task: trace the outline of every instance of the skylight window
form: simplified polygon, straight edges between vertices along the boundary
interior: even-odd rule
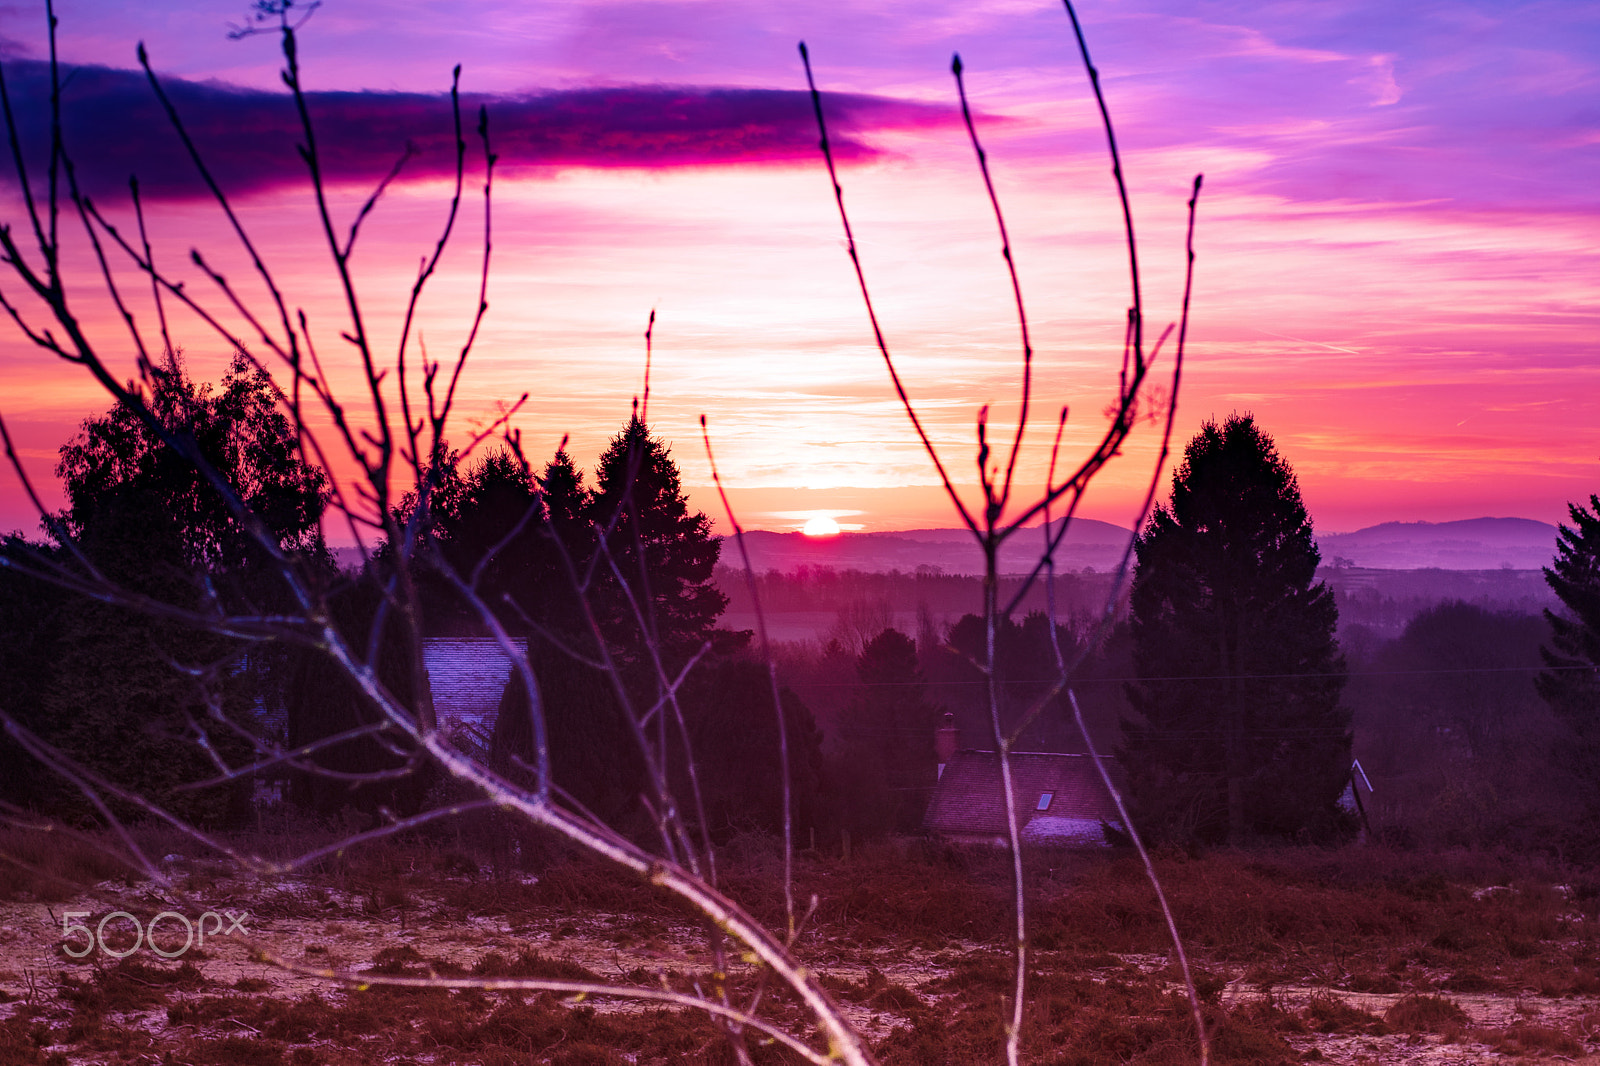
[[[1053,792],[1046,791],[1040,794],[1036,807],[1036,811],[1044,811],[1048,810],[1053,800]]]

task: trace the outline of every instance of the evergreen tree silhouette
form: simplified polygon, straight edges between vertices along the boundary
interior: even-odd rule
[[[1572,526],[1561,525],[1553,565],[1544,569],[1546,581],[1565,607],[1564,614],[1546,609],[1545,615],[1551,627],[1551,647],[1540,649],[1547,669],[1536,678],[1537,690],[1570,732],[1558,746],[1557,761],[1572,770],[1584,788],[1583,802],[1592,815],[1600,812],[1600,496],[1590,495],[1590,508],[1569,503]]]
[[[645,645],[653,641],[668,662],[678,663],[706,640],[728,601],[711,580],[721,547],[704,513],[690,511],[669,447],[651,433],[636,414],[612,441],[598,462],[589,516],[603,538],[608,559],[603,559],[595,604],[607,634],[630,667],[646,662]]]
[[[1314,580],[1319,554],[1294,474],[1250,415],[1234,415],[1221,425],[1208,421],[1188,445],[1168,502],[1156,508],[1139,538],[1130,609],[1137,681],[1127,688],[1137,718],[1125,721],[1121,754],[1141,820],[1176,837],[1238,843],[1251,836],[1329,835],[1341,826],[1336,804],[1349,772],[1350,713],[1339,704],[1345,669],[1335,641],[1337,610],[1331,590]]]
[[[941,710],[927,699],[915,641],[891,627],[869,640],[856,660],[858,686],[847,709],[843,730],[846,768],[844,787],[849,795],[847,821],[857,833],[866,836],[888,831],[909,832],[919,830],[936,775],[934,736]]]

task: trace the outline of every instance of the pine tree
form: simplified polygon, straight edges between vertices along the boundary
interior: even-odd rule
[[[721,546],[710,530],[710,520],[701,512],[690,512],[669,447],[651,434],[636,414],[608,446],[596,468],[596,488],[587,512],[602,532],[607,558],[598,562],[602,578],[595,601],[607,635],[616,643],[626,663],[644,662],[644,642],[653,641],[670,662],[683,658],[706,640],[728,601],[711,580]],[[635,609],[645,614],[645,626],[640,626]]]
[[[1237,843],[1251,835],[1326,835],[1341,823],[1335,805],[1347,777],[1350,755],[1349,711],[1339,705],[1345,668],[1336,643],[1337,607],[1326,584],[1314,583],[1319,554],[1294,474],[1250,416],[1233,415],[1222,426],[1208,421],[1187,447],[1167,504],[1157,507],[1139,538],[1131,601],[1136,681],[1127,691],[1138,718],[1125,722],[1122,758],[1141,818],[1171,835]]]
[[[552,783],[610,825],[632,827],[638,819],[639,796],[645,787],[646,769],[636,736],[618,699],[611,676],[536,637],[527,641],[527,654],[534,673],[546,725]],[[502,695],[491,740],[491,763],[500,771],[530,787],[537,783],[530,769],[537,764],[525,680],[514,671]]]
[[[696,669],[680,693],[709,827],[719,843],[743,828],[778,834],[783,828],[780,747],[771,684],[765,663],[746,655],[716,657]],[[787,686],[779,691],[787,742],[794,835],[798,841],[820,826],[824,775],[820,733],[808,707]],[[691,795],[683,758],[675,739],[669,736],[675,791],[684,798]]]
[[[1600,812],[1600,496],[1590,495],[1590,510],[1578,504],[1568,504],[1573,525],[1560,527],[1554,564],[1544,569],[1545,579],[1566,609],[1562,613],[1546,610],[1553,646],[1541,650],[1546,669],[1535,681],[1539,693],[1570,732],[1558,749],[1558,760],[1572,770],[1585,789],[1584,802],[1591,812]]]
[[[551,552],[558,537],[580,575],[592,564],[595,575],[587,596],[637,714],[660,698],[659,678],[650,659],[652,646],[668,671],[675,671],[708,637],[727,600],[710,580],[721,547],[703,513],[690,512],[670,450],[635,416],[613,440],[597,464],[594,491],[585,489],[582,474],[565,451],[558,451],[540,479],[544,504],[538,566],[560,569],[560,592],[542,598],[529,592],[526,613],[558,637],[564,648],[549,639],[550,632],[532,632],[527,642],[546,720],[552,775],[556,784],[610,821],[623,821],[636,810],[644,768],[635,733],[611,678],[590,664],[572,659],[565,648],[596,658],[592,635],[582,623],[566,566]],[[522,680],[513,676],[504,694],[493,740],[493,758],[503,767],[532,762],[532,737]],[[641,627],[634,604],[647,615]],[[603,537],[606,551],[594,559]]]
[[[445,561],[464,581],[476,580],[480,598],[495,610],[501,624],[513,633],[524,634],[532,627],[551,628],[569,634],[579,630],[572,577],[562,556],[563,548],[574,566],[581,569],[592,553],[592,537],[585,513],[590,498],[581,473],[564,450],[558,452],[538,478],[518,454],[503,448],[490,451],[460,473],[445,477],[435,498],[432,534]],[[480,633],[483,624],[452,583],[423,567],[418,576],[428,602],[428,630],[432,633]]]
[[[395,729],[387,727],[380,736],[363,736],[320,748],[300,763],[333,772],[330,776],[308,771],[292,775],[290,794],[296,803],[325,814],[335,814],[347,807],[374,815],[384,807],[403,817],[417,813],[438,770],[434,764],[418,757],[411,742]],[[382,725],[384,715],[359,686],[318,648],[296,648],[290,658],[285,697],[288,747],[296,748],[352,729]],[[431,705],[431,695],[417,684],[427,685],[426,674],[419,675],[415,658],[417,648],[391,613],[377,641],[373,665],[378,681],[402,706],[415,709]],[[342,582],[329,593],[330,619],[352,647],[368,648],[380,614],[381,580],[372,571],[353,582]],[[415,758],[420,766],[408,774],[359,781],[338,775],[390,775]]]

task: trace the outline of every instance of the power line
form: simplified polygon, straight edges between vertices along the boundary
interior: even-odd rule
[[[1148,678],[1132,677],[1070,678],[1066,684],[1075,686],[1109,683],[1142,683],[1241,680],[1276,680],[1310,678],[1336,678],[1469,675],[1580,671],[1600,673],[1600,667],[1583,665],[1571,666],[1528,665],[1507,667],[1448,668],[1375,671],[1371,670],[1339,672],[1335,671],[1262,674],[1173,675]],[[828,688],[848,687],[879,688],[976,686],[987,685],[987,679],[935,681],[934,680],[891,682],[783,681],[787,687]],[[1052,685],[1059,679],[1051,677],[1031,679],[1001,678],[1001,685]]]

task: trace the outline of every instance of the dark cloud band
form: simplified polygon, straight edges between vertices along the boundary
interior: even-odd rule
[[[616,167],[650,168],[790,163],[817,159],[817,135],[808,94],[787,90],[639,86],[543,92],[521,96],[464,96],[463,119],[470,136],[480,103],[488,107],[494,148],[507,168]],[[63,94],[65,142],[88,194],[101,197],[126,188],[129,175],[137,175],[142,191],[155,198],[180,199],[205,195],[196,172],[142,72],[86,65],[67,73]],[[415,152],[404,174],[423,178],[451,172],[454,164],[452,115],[447,94],[318,91],[308,97],[325,177],[333,183],[373,183],[391,168],[409,143]],[[297,150],[304,137],[289,95],[242,89],[219,83],[163,79],[162,83],[220,185],[230,194],[246,194],[306,180],[307,169]],[[953,109],[866,95],[832,94],[824,98],[837,155],[843,160],[863,160],[879,153],[860,136],[871,131],[942,126],[954,121]],[[6,84],[30,165],[37,175],[48,153],[49,69],[38,60],[12,59],[4,64]],[[0,171],[14,185],[14,168],[7,162]]]

